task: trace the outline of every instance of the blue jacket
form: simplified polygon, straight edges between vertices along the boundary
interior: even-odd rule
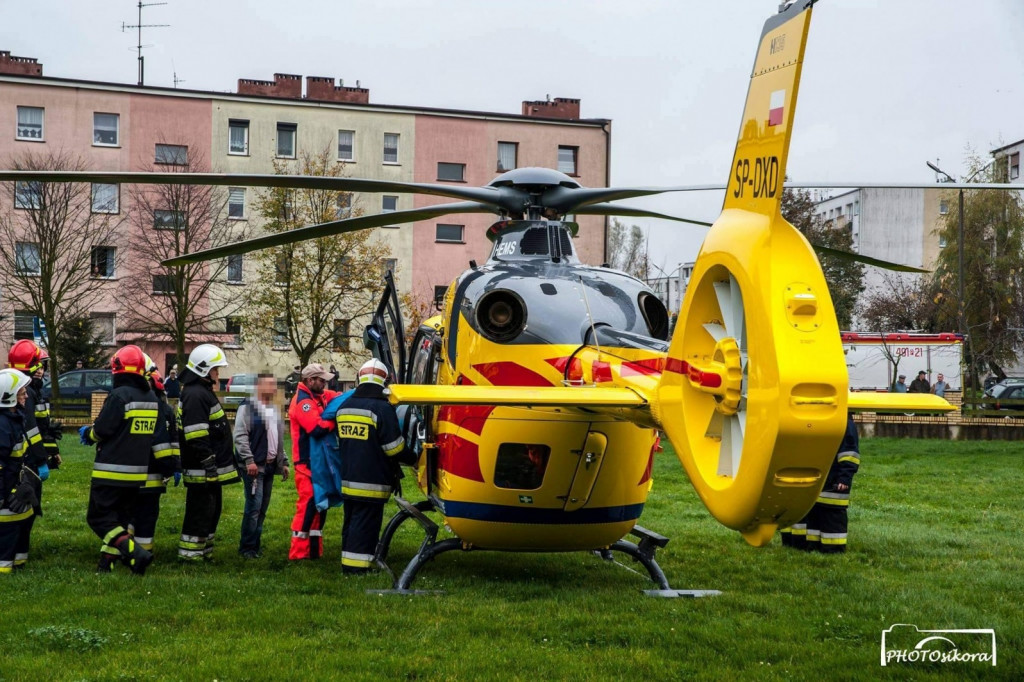
[[[311,474],[314,490],[314,498],[317,509],[322,511],[330,507],[341,506],[342,502],[341,490],[342,470],[338,441],[334,432],[330,431],[320,435],[312,435],[309,440],[310,448],[309,452]],[[327,403],[320,418],[326,421],[334,421],[341,406],[352,394],[352,389],[337,396]]]

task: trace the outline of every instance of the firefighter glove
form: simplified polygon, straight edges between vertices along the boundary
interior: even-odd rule
[[[78,431],[80,439],[80,443],[84,445],[91,445],[92,441],[90,435],[91,425],[82,426]]]
[[[218,476],[217,472],[216,459],[214,455],[211,455],[201,461],[200,464],[204,468],[206,475],[206,482],[213,482],[217,481]]]
[[[63,423],[60,421],[52,421],[50,427],[50,436],[55,440],[61,440],[63,436]]]
[[[20,514],[39,507],[39,499],[35,492],[36,486],[36,474],[26,467],[22,468],[23,475],[20,482],[12,491],[7,500],[7,505],[10,510],[16,514]],[[23,474],[26,471],[31,474],[27,476]]]
[[[173,475],[174,482],[174,486],[177,487],[181,484],[182,475],[180,471],[175,471]]]
[[[38,473],[40,481],[45,481],[49,478],[50,470],[48,464],[41,464],[38,469]]]

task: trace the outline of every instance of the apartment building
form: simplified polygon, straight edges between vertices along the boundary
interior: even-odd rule
[[[188,162],[190,170],[235,173],[273,174],[275,163],[296,169],[301,155],[328,149],[346,176],[384,180],[483,185],[505,170],[530,166],[557,168],[589,187],[608,184],[611,121],[580,118],[580,101],[562,98],[523,102],[520,113],[483,112],[371,103],[369,89],[336,84],[334,77],[275,74],[273,80],[239,79],[234,93],[198,91],[46,77],[39,61],[0,52],[0,129],[14,134],[0,135],[0,164],[22,155],[60,150],[80,157],[94,170],[175,170]],[[483,262],[491,249],[484,232],[494,218],[476,214],[376,228],[374,237],[387,245],[400,292],[427,303],[473,260]],[[110,347],[135,342],[162,364],[173,349],[170,339],[132,329],[128,323],[125,266],[140,259],[132,250],[132,230],[144,229],[125,219],[132,197],[125,187],[97,184],[92,187],[92,212],[110,215],[118,224],[115,243],[93,251],[93,284],[105,293],[91,313]],[[270,370],[283,375],[297,360],[290,349],[253,339],[230,315],[191,339],[188,347],[207,341],[230,346],[233,372]],[[346,210],[369,214],[420,207],[448,200],[420,195],[363,193],[354,195]],[[254,207],[259,189],[228,187],[225,218],[258,234],[263,225]],[[602,216],[581,216],[577,250],[585,263],[605,262],[606,222]],[[259,274],[249,256],[229,259],[222,282],[210,289],[210,299],[231,299],[233,287],[246,287]],[[14,323],[0,326],[0,344],[30,335],[34,311],[14,309],[0,292],[0,315]],[[316,360],[339,365],[344,379],[355,373],[330,353]],[[0,210],[21,211],[17,195],[0,200]],[[177,216],[155,215],[153,230]],[[154,276],[151,296],[160,296],[162,283]],[[361,321],[352,321],[351,337],[358,337]]]

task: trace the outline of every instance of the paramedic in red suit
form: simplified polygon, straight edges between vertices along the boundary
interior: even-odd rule
[[[318,512],[316,508],[310,468],[309,451],[309,441],[311,434],[321,435],[334,430],[336,424],[320,419],[325,405],[338,394],[325,388],[332,375],[319,364],[310,364],[301,371],[301,379],[289,408],[289,416],[293,453],[294,475],[298,496],[296,512],[291,525],[292,537],[289,555],[289,560],[318,559],[322,554],[322,531],[327,511]]]

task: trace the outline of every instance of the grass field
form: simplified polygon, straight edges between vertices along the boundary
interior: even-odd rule
[[[452,552],[424,568],[414,586],[447,594],[415,597],[366,595],[365,589],[389,587],[383,574],[343,579],[340,573],[340,512],[327,523],[327,559],[290,565],[286,558],[295,493],[291,483],[276,486],[264,539],[264,559],[245,562],[236,553],[242,498],[240,485],[227,489],[216,558],[212,564],[178,566],[174,556],[184,500],[183,488],[166,494],[157,539],[157,560],[145,577],[93,573],[99,543],[84,523],[91,452],[63,440],[66,465],[46,483],[46,516],[38,521],[28,570],[0,578],[0,679],[190,679],[213,680],[356,679],[534,680],[665,679],[1021,679],[1024,675],[1024,633],[1021,525],[1024,517],[1024,461],[1019,443],[863,440],[863,464],[854,484],[849,552],[841,557],[786,551],[777,542],[758,551],[712,520],[698,501],[675,458],[667,452],[656,460],[655,487],[640,523],[673,539],[658,557],[674,588],[720,588],[722,596],[697,600],[646,598],[647,579],[587,554],[533,555]],[[912,623],[923,629],[995,628],[998,644],[998,667],[979,663],[879,665],[881,631],[894,623]],[[421,540],[410,523],[397,536],[392,557],[406,561]]]

